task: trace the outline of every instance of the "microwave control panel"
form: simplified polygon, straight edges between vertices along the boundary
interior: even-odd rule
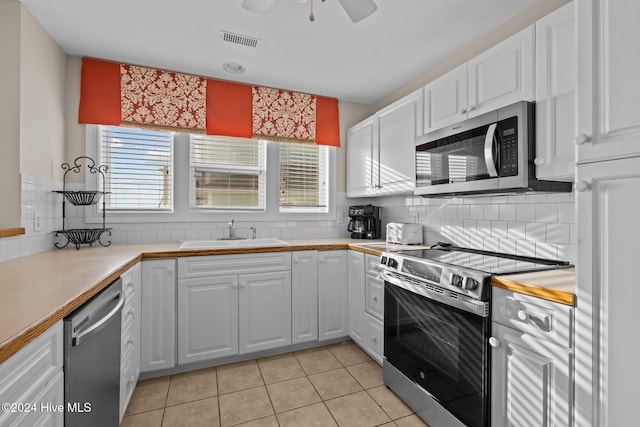
[[[500,171],[499,175],[503,177],[508,176],[516,176],[518,173],[518,125],[516,116],[500,121],[498,129],[500,145]]]

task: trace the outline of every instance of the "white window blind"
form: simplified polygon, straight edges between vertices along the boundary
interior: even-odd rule
[[[266,187],[265,177],[266,165],[266,142],[257,140],[248,139],[213,137],[201,135],[192,135],[190,147],[191,157],[191,207],[217,209],[254,210],[264,210]]]
[[[279,203],[281,212],[309,211],[318,212],[328,212],[328,147],[310,144],[281,143],[279,149],[280,173]]]
[[[105,164],[110,167],[106,175],[106,186],[104,190],[111,193],[106,195],[106,211],[167,211],[173,209],[173,163],[172,134],[168,132],[159,132],[142,129],[99,126],[99,164]]]

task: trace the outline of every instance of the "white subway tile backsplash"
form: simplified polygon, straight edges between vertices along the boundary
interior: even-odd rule
[[[557,208],[557,204],[552,204],[543,203],[535,205],[536,213],[536,221],[539,222],[552,223],[556,223],[558,219]]]
[[[572,224],[575,223],[575,203],[559,203],[557,206],[558,223]]]
[[[500,218],[500,205],[496,204],[494,205],[484,205],[484,219],[489,220],[499,220]]]
[[[546,241],[546,224],[541,223],[530,222],[532,223],[526,223],[525,228],[525,239],[533,241]]]
[[[492,237],[501,238],[507,238],[507,222],[505,221],[493,221],[491,224],[491,235]]]
[[[526,239],[526,223],[522,222],[515,222],[511,221],[507,223],[507,236],[509,239],[516,240]]]
[[[571,241],[571,224],[547,224],[546,231],[546,241],[551,243],[562,244],[569,244]]]
[[[501,204],[500,207],[500,220],[505,221],[515,221],[517,218],[517,205],[509,204]]]
[[[535,205],[531,204],[517,204],[516,207],[517,215],[516,217],[517,221],[531,222],[535,222],[536,214]]]
[[[491,235],[491,221],[485,220],[481,220],[476,222],[476,232],[479,236],[486,237],[490,237]]]
[[[518,255],[536,257],[536,242],[528,240],[516,240],[515,243],[516,254]]]
[[[553,259],[558,259],[558,245],[554,243],[542,242],[535,242],[535,256],[540,258]]]
[[[459,219],[469,219],[470,217],[470,205],[461,205],[457,207],[458,210],[457,215]]]

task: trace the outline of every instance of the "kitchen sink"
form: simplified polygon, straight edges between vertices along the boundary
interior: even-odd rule
[[[290,244],[288,242],[273,238],[260,238],[256,239],[245,239],[223,240],[199,240],[185,241],[181,242],[179,249],[184,250],[211,249],[222,249],[247,248],[281,246],[286,246]]]

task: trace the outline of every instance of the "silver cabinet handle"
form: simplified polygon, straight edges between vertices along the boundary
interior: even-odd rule
[[[588,141],[589,139],[587,135],[582,133],[575,136],[574,141],[576,145],[582,145]]]
[[[125,301],[122,295],[122,291],[119,291],[117,295],[119,301],[114,308],[101,319],[93,325],[81,333],[77,335],[72,338],[72,346],[78,346],[87,339],[97,333],[106,326],[110,319],[114,317],[122,308]]]

